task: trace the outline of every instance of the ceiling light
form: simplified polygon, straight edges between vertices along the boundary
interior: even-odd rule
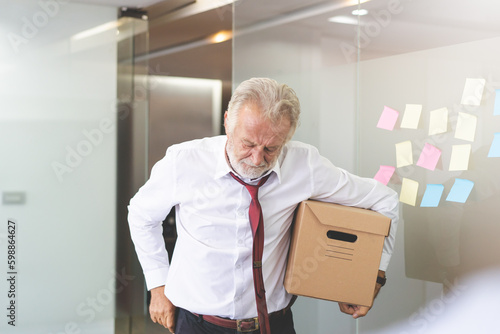
[[[368,14],[368,10],[364,9],[357,9],[352,11],[352,15],[361,16],[367,15]]]
[[[335,17],[330,17],[328,20],[329,22],[345,24],[356,25],[358,24],[358,22],[357,18],[350,17],[346,16],[333,16]]]
[[[221,31],[217,33],[210,36],[209,39],[211,43],[220,43],[228,40],[232,38],[232,32],[230,31]]]

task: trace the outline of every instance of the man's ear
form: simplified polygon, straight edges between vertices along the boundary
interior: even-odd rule
[[[228,111],[225,111],[224,116],[224,126],[226,134],[227,134],[228,130],[227,132],[227,123]]]

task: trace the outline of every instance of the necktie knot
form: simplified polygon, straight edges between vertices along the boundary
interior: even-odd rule
[[[259,186],[257,185],[249,185],[247,184],[245,185],[253,201],[258,200],[258,194]]]
[[[237,181],[244,186],[245,186],[253,200],[256,201],[258,200],[258,191],[261,186],[265,183],[270,176],[270,174],[269,174],[264,177],[260,179],[257,185],[252,185],[248,184],[242,180],[237,176],[231,172],[230,171],[230,175]]]

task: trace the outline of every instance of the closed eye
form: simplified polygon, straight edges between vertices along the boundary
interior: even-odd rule
[[[278,151],[279,147],[266,147],[265,150],[270,153],[274,153],[274,152]]]
[[[245,147],[251,148],[257,145],[254,144],[254,143],[244,140],[242,142]]]

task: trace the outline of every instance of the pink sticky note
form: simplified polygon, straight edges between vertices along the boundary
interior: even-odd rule
[[[384,106],[384,109],[379,119],[377,126],[379,128],[385,129],[391,131],[393,130],[398,118],[399,114],[399,112],[393,109],[386,106]]]
[[[376,180],[384,184],[385,185],[387,185],[393,174],[395,170],[395,167],[381,165],[378,172],[376,174],[374,178]]]
[[[417,163],[417,165],[430,170],[434,171],[435,168],[438,162],[441,155],[441,152],[442,151],[430,144],[426,143],[424,147]]]

